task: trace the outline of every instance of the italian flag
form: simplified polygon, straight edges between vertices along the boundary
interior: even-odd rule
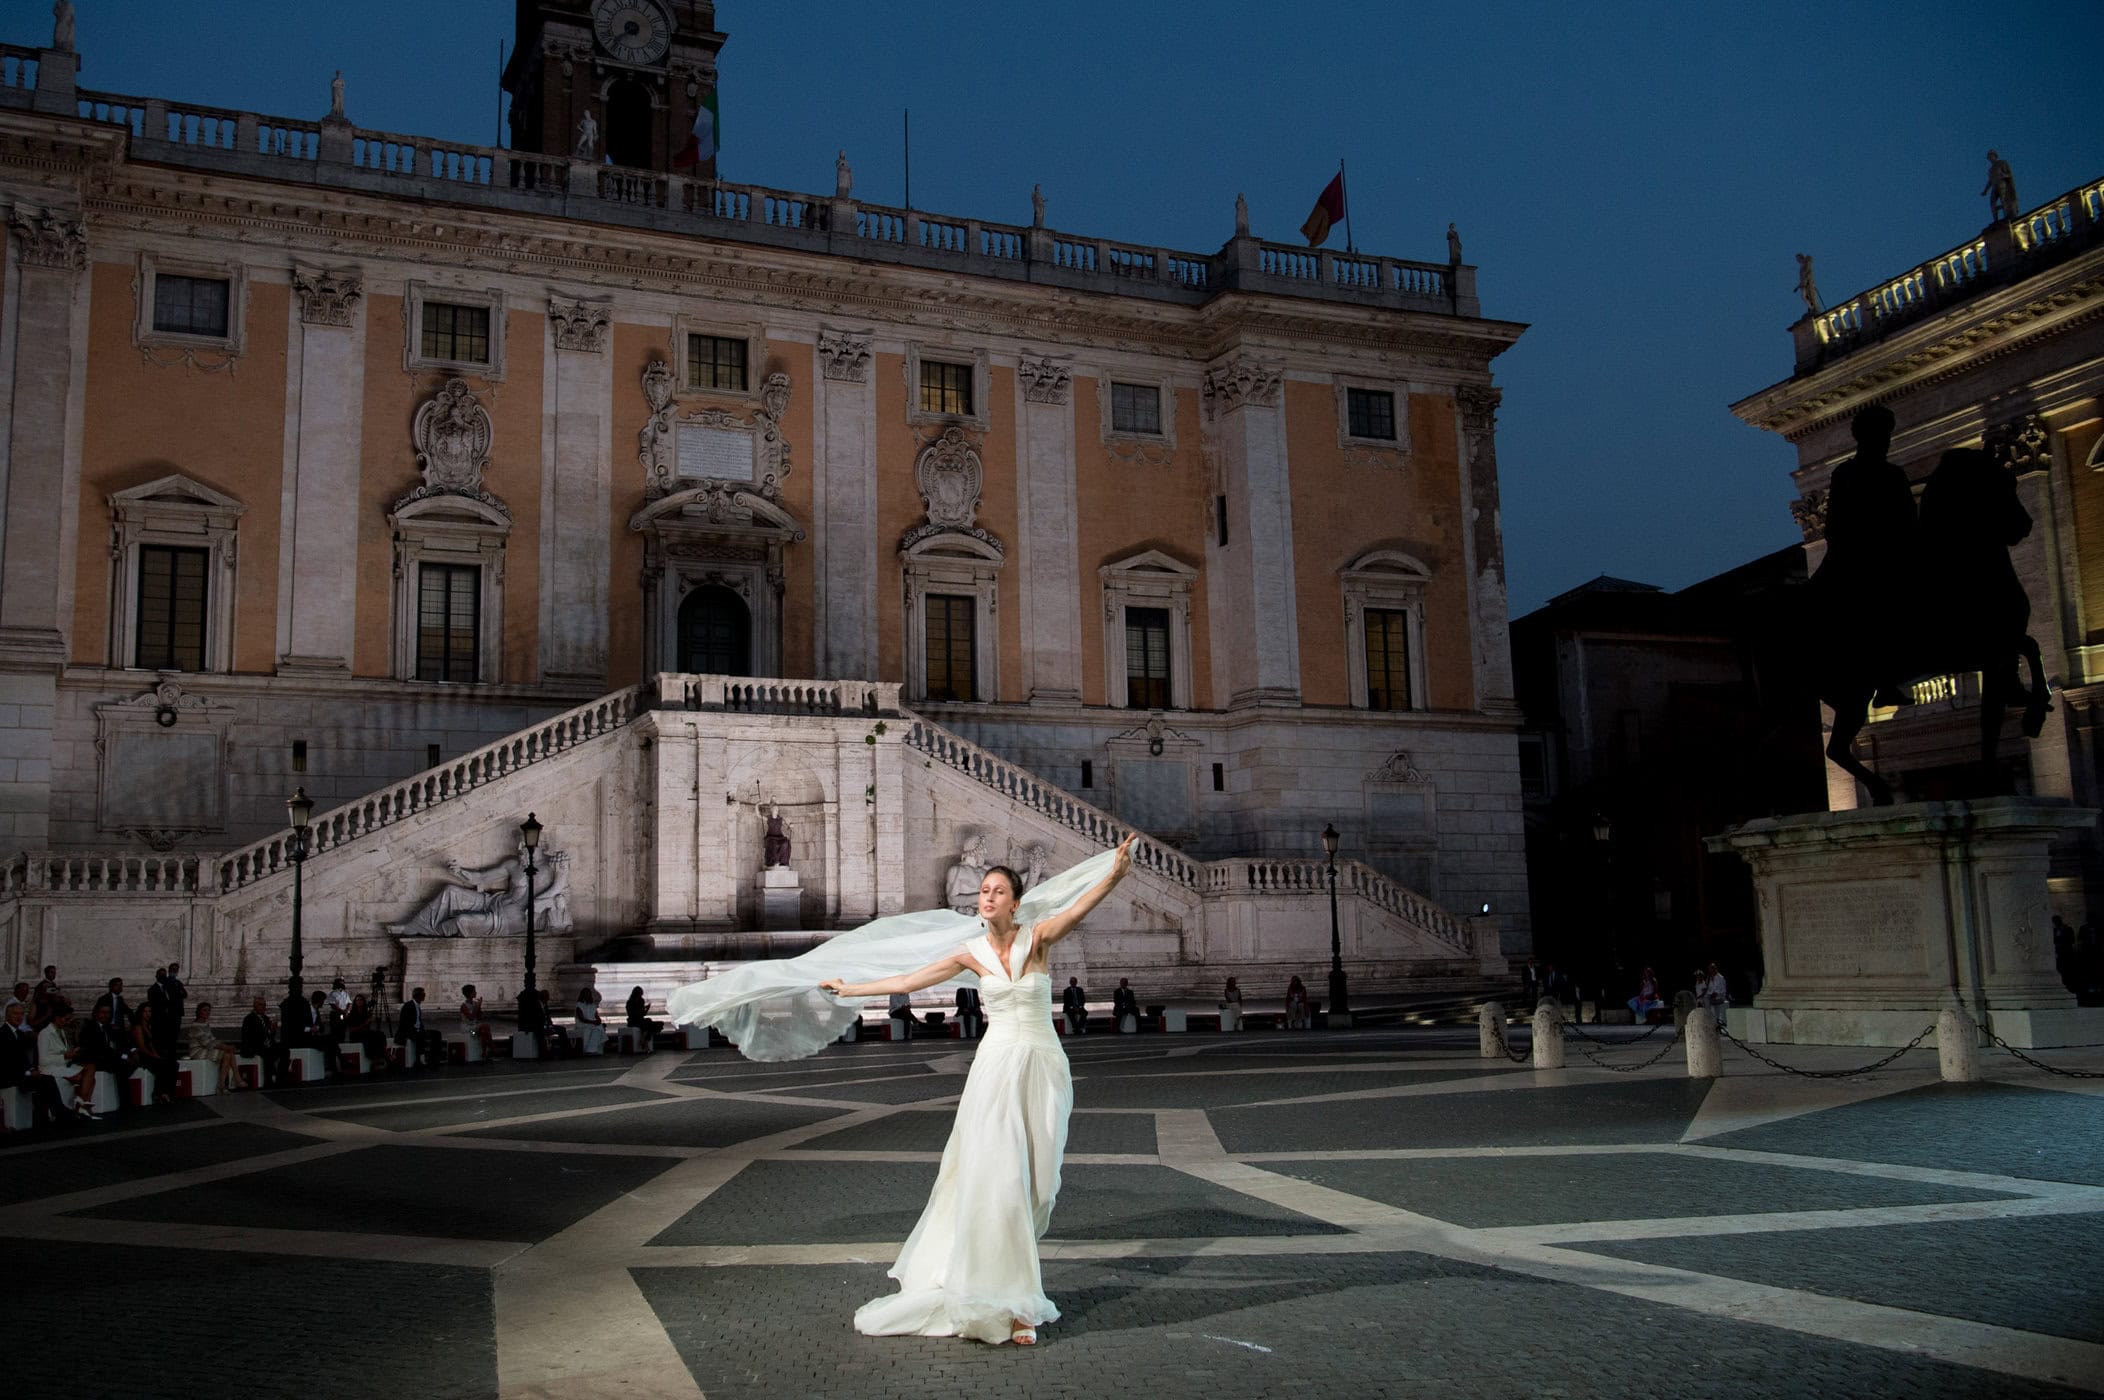
[[[720,125],[717,91],[711,88],[700,98],[692,131],[683,146],[673,157],[674,167],[690,167],[714,158],[718,154]]]

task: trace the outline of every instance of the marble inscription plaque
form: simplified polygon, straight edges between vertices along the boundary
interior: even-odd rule
[[[1910,880],[1873,880],[1786,886],[1781,892],[1784,962],[1789,978],[1812,979],[1918,975],[1926,969],[1923,941],[1929,934],[1921,886]]]
[[[678,430],[677,443],[678,474],[681,478],[749,481],[754,478],[754,436],[750,431],[684,423]]]

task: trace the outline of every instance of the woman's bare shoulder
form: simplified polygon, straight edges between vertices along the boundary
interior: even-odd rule
[[[978,975],[987,976],[988,970],[972,946],[971,941],[958,946],[953,955],[957,961]]]

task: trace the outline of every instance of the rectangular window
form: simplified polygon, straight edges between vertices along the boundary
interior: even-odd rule
[[[1368,708],[1376,710],[1405,710],[1411,707],[1406,612],[1394,610],[1366,609],[1364,616]]]
[[[688,337],[688,387],[744,392],[748,385],[748,345],[744,339],[692,334]]]
[[[419,566],[418,593],[417,680],[470,683],[478,679],[479,604],[481,583],[479,566],[425,563]]]
[[[1224,792],[1224,765],[1220,763],[1213,763],[1212,768],[1212,787],[1214,792]]]
[[[440,744],[430,742],[426,747],[426,769],[437,768],[442,761]]]
[[[1164,709],[1170,706],[1169,629],[1171,619],[1167,609],[1129,608],[1125,608],[1127,686],[1127,707],[1135,709]]]
[[[422,304],[421,344],[423,358],[457,363],[487,365],[490,361],[491,312],[489,307],[428,301]]]
[[[307,772],[308,756],[308,747],[307,740],[294,740],[291,747],[291,771],[296,774],[303,774]]]
[[[973,414],[973,365],[923,360],[920,364],[920,411],[928,413],[967,416]]]
[[[1228,523],[1227,498],[1224,494],[1215,496],[1215,508],[1217,539],[1218,547],[1225,548],[1228,544]]]
[[[1549,796],[1546,741],[1542,735],[1523,735],[1519,737],[1518,753],[1520,782],[1523,798],[1544,799]]]
[[[139,553],[135,663],[140,668],[194,672],[203,670],[209,550],[199,548],[141,545]]]
[[[1389,441],[1396,440],[1394,395],[1390,392],[1347,388],[1347,431],[1351,437]]]
[[[1092,760],[1083,759],[1081,763],[1080,787],[1084,789],[1093,789],[1093,767]]]
[[[1161,432],[1159,387],[1151,385],[1138,385],[1113,382],[1111,388],[1112,430],[1118,432],[1159,436]]]
[[[160,332],[224,338],[229,334],[229,310],[230,282],[226,279],[193,277],[157,273],[154,277],[153,330]]]
[[[924,599],[926,632],[926,698],[931,701],[969,702],[976,699],[975,597],[931,594]]]

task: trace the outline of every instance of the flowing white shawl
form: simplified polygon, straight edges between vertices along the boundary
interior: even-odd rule
[[[715,1027],[750,1060],[774,1062],[810,1057],[839,1037],[861,1014],[864,998],[840,999],[818,989],[818,983],[835,978],[859,983],[909,973],[951,955],[984,928],[981,918],[940,908],[885,917],[840,934],[796,958],[745,963],[709,980],[680,987],[668,997],[668,1012],[674,1024]],[[1032,924],[1064,911],[1109,873],[1117,852],[1109,849],[1025,891],[1014,916],[1018,926]],[[978,985],[977,975],[966,973],[940,985]]]

